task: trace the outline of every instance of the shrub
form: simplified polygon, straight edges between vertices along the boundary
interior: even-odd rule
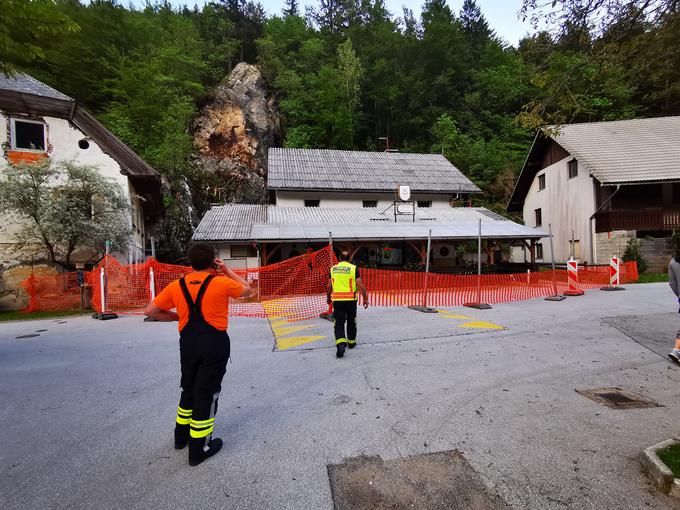
[[[648,267],[648,263],[647,262],[642,255],[640,249],[640,242],[636,239],[630,239],[628,242],[622,258],[624,262],[635,261],[637,262],[638,271],[640,275],[645,272]]]

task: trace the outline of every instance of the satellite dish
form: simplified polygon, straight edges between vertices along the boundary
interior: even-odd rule
[[[411,187],[407,186],[400,185],[398,188],[398,195],[400,200],[405,201],[409,201],[411,197],[411,193],[410,188]]]

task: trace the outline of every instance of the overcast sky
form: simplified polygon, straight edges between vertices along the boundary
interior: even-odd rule
[[[530,23],[518,21],[518,14],[522,4],[522,0],[476,0],[491,27],[501,37],[511,44],[516,46],[518,42],[526,33],[531,31]],[[419,16],[424,0],[385,0],[387,7],[393,15],[401,16],[403,5],[413,10],[415,15]],[[259,0],[269,14],[279,14],[284,4],[284,0]],[[196,4],[203,5],[207,0],[169,0],[173,4],[179,6],[185,4],[192,6]],[[448,4],[456,15],[460,10],[463,0],[448,0]],[[300,6],[317,5],[314,1],[299,0]],[[144,5],[144,0],[132,0],[133,4],[139,7]]]

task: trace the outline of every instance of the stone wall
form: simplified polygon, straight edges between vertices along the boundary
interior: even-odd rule
[[[611,257],[615,256],[621,258],[625,250],[629,239],[636,238],[636,231],[629,231],[622,230],[609,233],[595,233],[596,251],[596,264],[608,264]],[[589,246],[581,247],[582,257],[584,256],[584,250],[590,250]]]
[[[668,269],[669,262],[673,255],[673,251],[670,237],[666,238],[640,238],[640,244],[641,254],[648,264],[647,272],[652,273],[665,273]]]
[[[673,253],[670,237],[664,238],[657,238],[646,237],[639,238],[641,254],[648,264],[647,273],[665,273]],[[614,231],[609,235],[606,233],[596,233],[596,256],[598,264],[604,264],[608,263],[610,257],[615,256],[622,257],[625,251],[629,239],[633,238],[637,238],[636,231]]]

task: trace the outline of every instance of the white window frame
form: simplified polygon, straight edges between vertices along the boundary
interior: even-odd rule
[[[21,118],[11,117],[10,120],[10,145],[12,151],[37,153],[47,153],[47,126],[45,122]],[[44,150],[37,149],[21,148],[16,146],[16,123],[17,121],[25,123],[38,124],[43,126],[43,142]]]

